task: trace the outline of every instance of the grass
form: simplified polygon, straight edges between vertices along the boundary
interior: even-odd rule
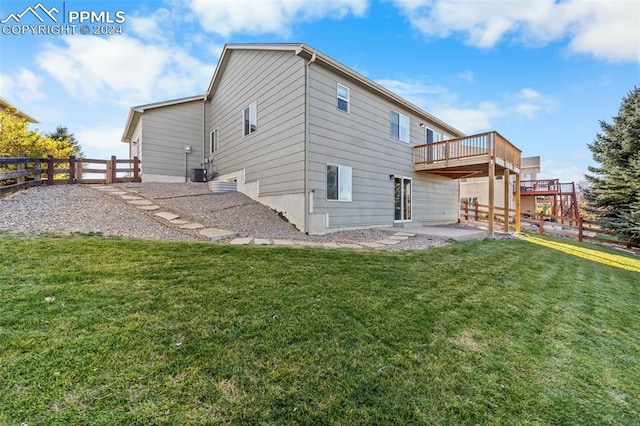
[[[399,253],[233,246],[78,237],[17,238],[0,235],[0,424],[482,424],[637,424],[640,417],[640,259],[618,251],[546,237],[462,243],[423,252]]]

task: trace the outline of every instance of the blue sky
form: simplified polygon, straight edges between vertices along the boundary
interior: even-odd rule
[[[599,120],[611,121],[625,95],[640,83],[640,0],[514,0],[510,1],[458,0],[237,0],[95,1],[57,0],[1,1],[0,22],[30,6],[38,10],[46,25],[76,25],[75,34],[34,35],[16,25],[40,24],[31,12],[0,25],[0,95],[42,122],[32,127],[44,132],[53,131],[58,124],[66,125],[78,138],[87,157],[127,156],[126,147],[120,140],[130,106],[204,93],[225,43],[259,43],[304,42],[388,88],[467,133],[497,130],[522,150],[525,156],[541,155],[542,177],[580,181],[592,159],[587,147],[600,129]],[[123,33],[101,36],[79,34],[85,23],[91,32],[109,24]],[[56,7],[57,24],[41,13]],[[78,17],[81,12],[96,12],[81,24]]]

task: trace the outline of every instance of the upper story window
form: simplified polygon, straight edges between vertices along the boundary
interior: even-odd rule
[[[244,109],[243,116],[243,136],[246,136],[256,131],[257,129],[257,101],[253,101],[248,107]]]
[[[429,128],[425,128],[425,143],[431,143],[435,142],[435,134],[433,130]]]
[[[219,129],[217,128],[210,133],[210,153],[212,154],[218,150],[218,137]]]
[[[391,136],[404,142],[409,142],[409,117],[397,112],[393,111],[392,110],[390,119],[391,125],[390,132]]]
[[[337,108],[342,111],[349,113],[350,111],[350,89],[347,87],[337,82]]]

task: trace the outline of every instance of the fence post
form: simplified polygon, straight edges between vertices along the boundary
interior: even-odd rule
[[[539,233],[542,235],[544,235],[544,213],[540,213],[539,229]]]
[[[578,239],[581,243],[583,240],[583,219],[582,217],[578,217]]]
[[[468,220],[468,218],[469,202],[467,198],[463,203],[464,205],[464,216],[465,220]]]
[[[37,159],[34,163],[34,180],[40,183],[37,183],[37,185],[41,185],[42,173],[42,169],[41,171],[42,165],[42,161],[41,159]]]
[[[83,175],[83,164],[82,159],[78,159],[77,161],[76,159],[76,176],[75,174],[76,180],[77,182],[82,183]]]
[[[116,183],[117,181],[117,167],[116,156],[111,156],[111,182],[109,183]]]
[[[138,156],[134,156],[133,161],[133,182],[140,182],[139,170],[139,166],[140,162]]]
[[[26,163],[20,162],[17,165],[17,170],[18,172],[26,170],[25,169]],[[23,184],[25,181],[25,175],[21,175],[17,177],[17,179],[16,183],[19,184]],[[17,154],[19,158],[25,158],[26,156],[24,152],[21,152]]]
[[[76,172],[75,167],[75,156],[70,156],[69,159],[69,184],[74,184],[76,183],[75,172]]]
[[[53,185],[54,183],[54,160],[52,155],[48,155],[47,162],[47,185]]]
[[[478,202],[479,201],[475,201],[474,204],[474,217],[475,221],[479,221]]]

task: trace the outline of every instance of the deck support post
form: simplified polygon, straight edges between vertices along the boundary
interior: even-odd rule
[[[515,182],[515,232],[518,233],[521,231],[521,192],[520,184],[521,186],[520,177],[519,171],[516,175]]]
[[[489,181],[488,183],[489,187],[489,201],[488,224],[488,231],[489,237],[494,237],[494,225],[495,191],[495,162],[493,157],[489,160],[488,171],[488,175]]]
[[[508,233],[509,229],[510,209],[510,173],[508,168],[505,168],[504,171],[503,182],[504,180],[504,217],[503,215],[504,223],[504,232]]]

